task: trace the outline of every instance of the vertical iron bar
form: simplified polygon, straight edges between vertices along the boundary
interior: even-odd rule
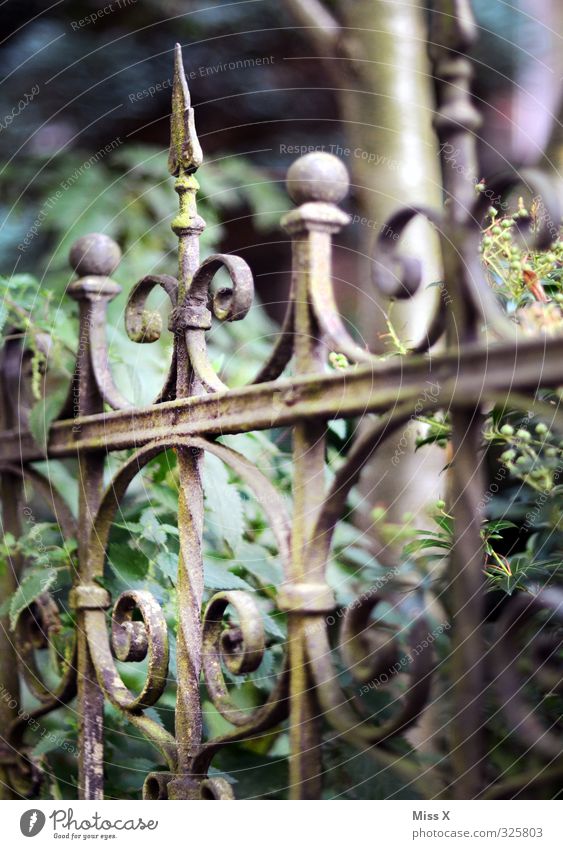
[[[482,628],[484,613],[484,555],[481,534],[483,493],[484,489],[482,463],[482,417],[478,410],[458,409],[452,410],[453,452],[450,487],[451,510],[454,522],[454,542],[450,565],[450,604],[453,620],[452,648],[450,658],[450,671],[453,688],[453,708],[451,726],[451,763],[453,779],[449,789],[454,798],[469,799],[478,795],[482,784],[482,759],[484,752],[484,643],[482,637]]]
[[[192,761],[200,746],[202,737],[200,686],[202,651],[201,617],[204,582],[202,554],[204,503],[201,475],[204,452],[197,449],[178,449],[179,486],[178,520],[180,543],[177,584],[178,607],[176,736],[178,747],[178,777],[168,784],[168,794],[171,799],[193,798],[198,792],[198,784],[191,775]],[[171,121],[171,140],[168,170],[176,177],[175,189],[179,198],[179,211],[172,223],[172,229],[179,239],[178,306],[182,305],[189,291],[194,274],[199,264],[199,238],[205,227],[205,222],[197,213],[196,195],[199,186],[194,174],[203,159],[195,129],[194,116],[184,72],[180,46],[176,45]],[[175,335],[177,367],[176,398],[201,394],[202,388],[190,365],[186,341],[186,330],[180,326]]]
[[[331,274],[332,234],[337,232],[349,219],[331,201],[341,199],[347,190],[347,175],[340,162],[330,155],[320,153],[302,157],[288,173],[288,190],[293,199],[303,204],[284,218],[282,224],[292,239],[292,287],[295,294],[295,333],[294,346],[296,375],[322,373],[326,359],[321,332],[311,305],[311,288],[317,279],[323,280]],[[296,799],[318,799],[321,795],[322,762],[321,758],[322,724],[320,710],[310,669],[315,660],[307,656],[305,632],[309,619],[306,604],[300,609],[298,603],[294,610],[289,610],[288,637],[290,669],[290,764],[289,771],[290,797]],[[312,537],[318,513],[325,497],[325,443],[326,423],[323,419],[296,423],[293,429],[293,501],[292,557],[289,579],[293,585],[324,585],[324,564],[317,559],[308,557],[308,551],[316,543]]]
[[[20,702],[20,690],[18,670],[18,659],[14,644],[14,636],[10,629],[9,616],[7,612],[0,620],[0,686],[3,698],[0,699],[0,727],[3,735],[17,715],[17,706]],[[20,387],[20,378],[22,366],[22,349],[19,340],[11,340],[5,344],[0,365],[0,410],[2,429],[9,429],[21,426],[18,417],[21,399],[12,399],[10,390],[13,385]],[[2,535],[10,533],[17,539],[21,534],[22,482],[20,478],[3,471],[0,480],[0,496],[2,511]],[[17,588],[20,565],[18,557],[10,557],[5,570],[0,570],[0,599],[4,600],[10,597]],[[0,799],[12,799],[8,771],[0,767]],[[2,739],[0,743],[2,756],[8,763],[15,754]]]
[[[184,798],[191,792],[189,777],[191,762],[201,744],[202,724],[199,684],[200,680],[202,643],[201,624],[202,601],[204,581],[203,574],[202,546],[204,504],[201,478],[203,454],[200,450],[177,449],[180,484],[178,512],[178,525],[180,536],[180,553],[177,584],[179,619],[177,644],[178,682],[176,719],[176,734],[178,745],[178,773],[185,776],[185,781],[173,781],[169,786],[170,798]],[[181,174],[177,179],[176,190],[180,197],[180,208],[184,211],[184,197],[187,202],[184,215],[180,214],[172,226],[179,239],[179,304],[183,300],[189,289],[193,275],[199,264],[199,237],[205,226],[203,220],[197,215],[195,197],[199,186],[194,176]],[[177,352],[177,376],[176,397],[179,398],[201,393],[201,388],[190,367],[184,331],[178,331],[176,336]]]
[[[93,235],[78,240],[71,250],[70,263],[82,277],[69,286],[68,294],[79,303],[79,344],[76,369],[72,387],[73,407],[76,415],[83,416],[103,412],[104,404],[95,376],[92,363],[91,329],[100,318],[100,310],[105,314],[108,304],[122,289],[106,275],[112,272],[119,261],[120,253],[117,245],[105,236]],[[104,698],[91,658],[84,623],[85,610],[76,610],[77,643],[77,672],[79,732],[79,799],[102,800],[104,794],[103,755],[103,726]],[[102,496],[105,455],[103,451],[78,453],[79,494],[78,541],[79,579],[80,584],[92,584],[99,575],[92,569],[89,556],[89,544],[92,525]]]
[[[320,756],[321,730],[320,713],[305,653],[304,630],[306,626],[306,615],[296,612],[290,613],[288,635],[290,667],[290,794],[291,798],[318,799],[321,792],[321,760]],[[292,537],[292,554],[290,580],[296,583],[322,576],[308,574],[306,551],[316,516],[324,495],[325,422],[298,422],[293,429],[293,489],[294,511]],[[309,271],[315,256],[314,242],[308,234],[296,238],[293,243],[293,255],[295,298],[295,369],[296,375],[322,370],[322,352],[317,325],[311,312],[308,294],[309,288]],[[328,234],[319,234],[329,240]]]
[[[450,669],[453,691],[450,727],[452,779],[449,789],[455,798],[469,799],[478,795],[482,784],[482,770],[484,714],[483,710],[484,684],[482,625],[484,612],[484,553],[480,531],[484,478],[482,466],[482,416],[479,408],[457,406],[451,411],[453,459],[450,473],[448,498],[454,522],[454,540],[450,563],[450,606],[453,623]],[[471,226],[470,211],[474,204],[477,169],[475,134],[482,121],[471,100],[472,67],[466,55],[477,34],[469,0],[441,0],[433,13],[430,39],[436,77],[439,82],[439,100],[435,123],[441,145],[443,168],[443,181],[448,207],[448,225],[442,239],[445,279],[451,304],[446,333],[447,347],[463,357],[463,345],[476,340],[479,330],[479,319],[465,293],[463,279],[467,272],[460,249],[465,240],[465,227]]]

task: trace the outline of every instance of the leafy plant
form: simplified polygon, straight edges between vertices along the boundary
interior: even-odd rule
[[[2,281],[4,330],[25,337],[32,349],[33,398],[29,424],[38,440],[44,439],[57,409],[56,380],[67,387],[77,343],[75,307],[58,308],[68,277],[65,267],[69,243],[85,232],[105,229],[124,246],[124,260],[115,275],[129,289],[131,282],[154,268],[168,271],[175,240],[164,225],[174,214],[175,202],[160,150],[123,147],[95,165],[96,185],[82,174],[59,198],[56,217],[47,217],[30,249],[29,260],[48,256],[48,274],[40,281],[21,273]],[[482,531],[486,559],[483,566],[491,592],[529,592],[560,575],[560,555],[557,534],[561,515],[558,478],[562,446],[545,421],[525,421],[514,411],[494,409],[488,417],[484,443],[491,468],[506,472],[506,487],[490,498]],[[206,603],[216,590],[243,589],[252,593],[261,611],[266,633],[266,651],[260,668],[243,679],[224,671],[234,699],[240,707],[253,707],[265,701],[279,672],[286,633],[285,616],[276,612],[276,593],[283,579],[273,535],[262,509],[242,480],[214,456],[207,456],[204,463],[205,515],[203,550]],[[114,598],[130,587],[150,590],[160,602],[169,628],[171,657],[169,682],[151,717],[173,732],[176,690],[177,576],[178,555],[177,502],[180,483],[175,451],[167,451],[152,461],[130,486],[111,534],[104,584]],[[374,508],[372,516],[380,541],[402,546],[402,561],[392,573],[378,560],[379,548],[354,526],[354,511],[361,506],[361,496],[352,490],[344,519],[337,526],[327,576],[343,609],[367,588],[385,585],[410,593],[414,588],[439,596],[443,562],[452,547],[453,525],[444,501],[432,508],[433,530],[416,529],[409,514],[399,523],[387,522],[385,505]],[[524,208],[521,204],[515,215],[503,217],[492,211],[483,239],[483,259],[494,287],[516,320],[530,323],[541,312],[538,328],[559,322],[561,243],[546,255],[517,252],[511,233]],[[232,159],[203,168],[201,212],[208,222],[202,249],[215,250],[222,232],[222,218],[247,204],[265,228],[278,218],[284,204],[277,187],[247,163]],[[18,556],[26,563],[20,587],[7,604],[14,627],[20,614],[47,590],[62,598],[76,564],[74,542],[61,540],[53,526],[40,523],[18,540],[5,535],[0,563]],[[214,767],[237,785],[237,796],[282,795],[289,744],[286,727],[231,747],[216,758]],[[248,381],[264,361],[274,327],[258,303],[242,323],[214,328],[209,335],[211,360],[231,385]],[[157,755],[110,704],[105,704],[107,795],[119,798],[137,798],[146,773],[163,767]],[[42,792],[52,798],[70,798],[76,793],[76,715],[68,708],[44,717],[42,729],[27,732],[49,778]],[[112,363],[125,390],[137,397],[132,357],[142,357],[144,380],[150,388],[160,385],[170,355],[164,338],[154,346],[133,346],[117,323],[125,302],[122,295],[112,306]],[[257,465],[288,501],[291,497],[291,458],[287,432],[276,431],[222,438]],[[362,785],[370,796],[397,792],[401,779],[388,764],[373,781],[358,757],[341,766],[347,748],[331,740],[324,746],[329,766],[326,796],[340,794],[342,781]],[[342,463],[355,433],[355,422],[333,422],[328,428],[327,475],[330,479]],[[418,418],[423,431],[417,447],[435,443],[446,449],[445,468],[449,464],[451,427],[446,413]],[[33,191],[46,197],[81,168],[71,157],[39,173]],[[49,461],[48,474],[61,487],[75,510],[78,490],[70,485],[75,475],[70,462]],[[58,660],[67,657],[74,625],[72,615],[64,609],[52,640]],[[220,734],[228,727],[201,688],[206,732]],[[119,664],[124,681],[133,691],[141,688],[145,670],[142,664]],[[393,697],[381,692],[371,697],[374,714],[386,716]],[[328,357],[327,368],[342,370],[354,367],[336,350]],[[388,318],[389,356],[405,353]],[[387,610],[380,615],[400,629],[402,612]],[[30,225],[22,209],[15,217],[23,239]],[[394,745],[411,760],[419,758],[402,738]],[[109,461],[109,472],[131,452],[124,452]],[[38,552],[37,534],[45,536],[45,551]],[[87,192],[95,192],[96,202],[84,207]],[[446,656],[448,639],[445,635],[438,647]],[[256,786],[255,766],[260,766],[260,786]],[[50,347],[43,344],[47,333],[53,337]]]

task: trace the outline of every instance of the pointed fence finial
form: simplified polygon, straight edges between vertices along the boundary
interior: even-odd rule
[[[183,67],[182,54],[180,44],[175,45],[175,57],[174,78],[172,94],[171,127],[171,138],[168,165],[171,175],[179,176],[181,172],[188,174],[194,173],[202,163],[203,159],[201,147],[195,130],[194,111],[191,107],[190,95]]]

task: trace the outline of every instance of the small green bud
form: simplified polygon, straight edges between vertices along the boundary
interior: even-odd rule
[[[349,367],[349,363],[345,355],[334,351],[329,353],[329,363],[334,369],[343,370]]]
[[[514,428],[509,424],[504,424],[500,429],[500,433],[506,436],[512,436],[514,433]]]
[[[500,235],[502,231],[500,226],[497,225],[493,227],[492,230],[493,235]]]
[[[547,427],[544,423],[541,422],[536,425],[535,429],[536,433],[542,435],[547,433],[548,432],[548,428]]]
[[[529,442],[531,439],[531,435],[529,431],[525,429],[520,429],[516,432],[516,436],[521,440],[525,442]]]
[[[501,460],[506,463],[508,463],[512,461],[516,457],[516,453],[514,450],[510,449],[504,452],[503,452],[501,456]]]

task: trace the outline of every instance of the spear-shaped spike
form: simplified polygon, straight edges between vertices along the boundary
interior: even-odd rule
[[[169,172],[174,176],[178,176],[182,170],[186,175],[195,172],[202,163],[203,157],[201,147],[195,130],[194,111],[191,107],[191,100],[183,66],[181,45],[175,44],[175,57],[174,78],[172,94],[171,125],[171,139],[168,163]]]

